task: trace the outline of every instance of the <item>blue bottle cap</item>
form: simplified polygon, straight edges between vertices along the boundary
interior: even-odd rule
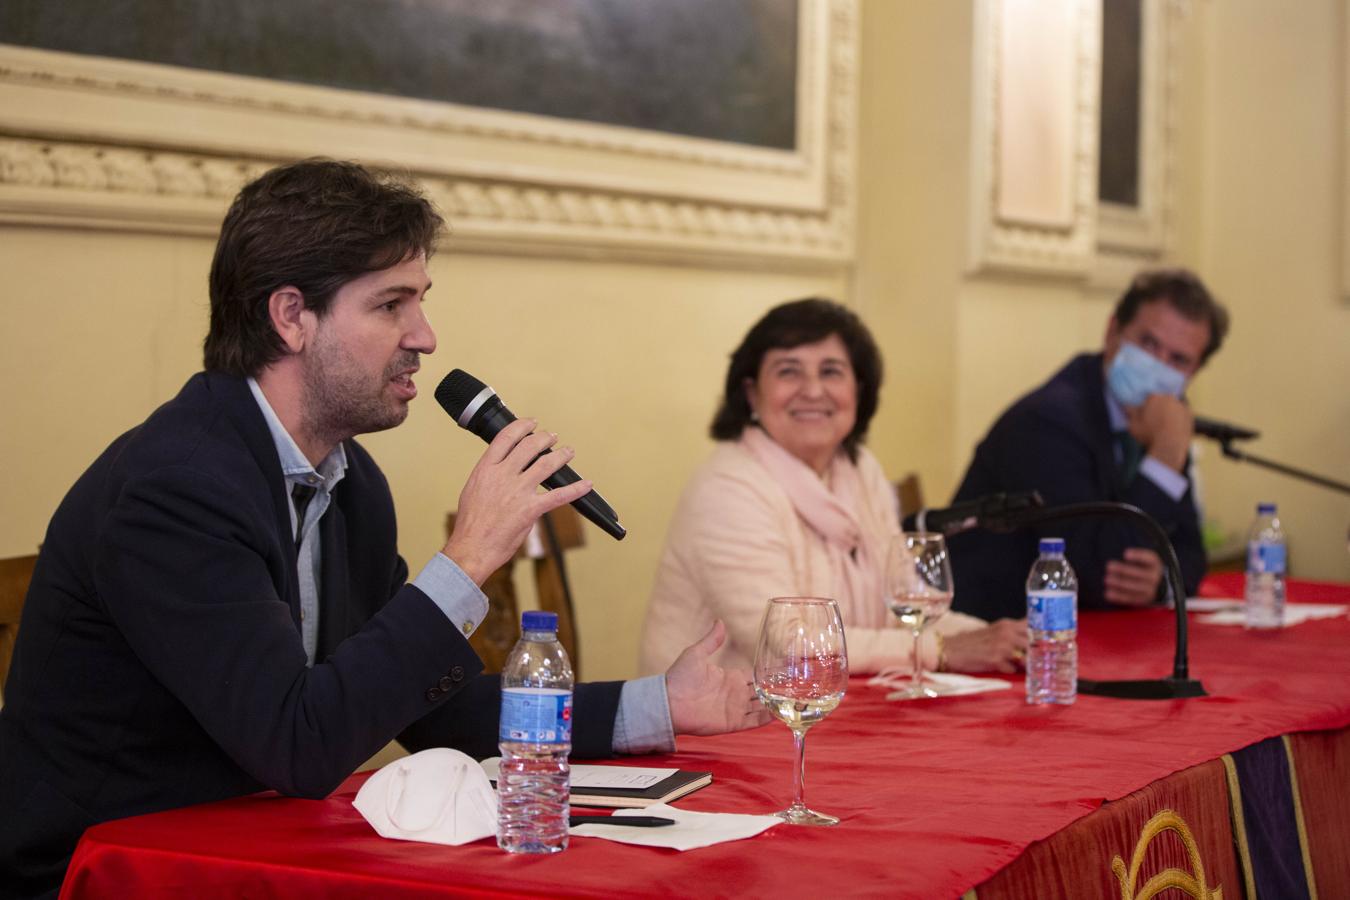
[[[1063,538],[1052,538],[1042,538],[1039,542],[1039,552],[1043,554],[1050,553],[1063,553],[1065,550],[1065,542]]]
[[[1258,504],[1257,509],[1258,515],[1276,515],[1277,505],[1274,503],[1263,502]]]
[[[540,631],[557,632],[557,614],[552,612],[538,611],[527,611],[522,613],[522,631]]]

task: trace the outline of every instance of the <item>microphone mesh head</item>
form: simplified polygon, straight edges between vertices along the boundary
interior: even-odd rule
[[[470,402],[483,391],[486,385],[475,377],[459,369],[454,369],[442,379],[435,392],[435,398],[451,417],[458,420]]]

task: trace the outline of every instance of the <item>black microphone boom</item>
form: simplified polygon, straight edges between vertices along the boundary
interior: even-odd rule
[[[989,521],[1002,521],[1011,512],[1042,507],[1044,503],[1038,492],[1034,491],[999,493],[937,509],[922,509],[913,515],[905,517],[902,523],[905,530],[929,531],[951,536],[982,527]]]
[[[1194,416],[1194,433],[1217,441],[1224,442],[1235,440],[1251,440],[1260,437],[1260,432],[1224,422],[1199,416]]]
[[[977,526],[996,532],[1005,533],[1047,522],[1101,516],[1124,517],[1142,526],[1152,539],[1162,560],[1175,604],[1175,647],[1172,676],[1159,679],[1116,681],[1078,680],[1078,693],[1128,699],[1173,699],[1207,696],[1200,681],[1189,678],[1188,647],[1188,625],[1186,615],[1186,595],[1178,559],[1167,533],[1157,521],[1136,506],[1120,502],[1102,501],[1077,503],[1056,507],[1024,506],[999,513],[994,508]]]
[[[1195,433],[1211,438],[1219,443],[1224,456],[1242,462],[1248,462],[1293,477],[1346,494],[1350,494],[1350,484],[1339,481],[1240,450],[1232,445],[1234,441],[1259,438],[1259,432],[1218,421],[1196,416],[1194,420]]]
[[[455,369],[442,379],[435,392],[436,400],[459,425],[490,443],[501,430],[517,418],[503,403],[494,391],[478,379],[459,369]],[[619,522],[617,514],[597,492],[593,490],[571,502],[579,513],[616,539],[622,540],[627,533]],[[580,476],[568,466],[563,466],[541,483],[548,489],[556,489],[580,480]]]

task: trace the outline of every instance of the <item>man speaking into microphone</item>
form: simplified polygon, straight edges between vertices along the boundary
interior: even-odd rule
[[[463,486],[453,535],[413,578],[397,550],[395,510],[383,473],[353,437],[398,426],[408,415],[422,361],[438,344],[422,306],[431,283],[426,269],[443,221],[417,190],[349,163],[311,160],[272,170],[244,187],[225,216],[210,273],[210,319],[202,374],[103,453],[69,491],[50,522],[28,596],[0,717],[0,897],[54,893],[82,830],[104,820],[273,789],[293,796],[325,797],[370,756],[396,737],[410,750],[448,744],[480,757],[495,754],[500,692],[467,641],[489,609],[479,585],[513,554],[539,516],[592,490],[585,479],[539,491],[575,454],[529,418],[510,422],[498,431]],[[749,673],[724,670],[709,661],[725,636],[720,622],[661,675],[632,682],[577,686],[573,748],[578,757],[673,749],[675,733],[716,733],[762,723],[768,717],[748,687]]]
[[[979,445],[952,503],[961,503],[996,494],[1037,490],[1048,506],[1094,501],[1119,501],[1137,506],[1157,520],[1167,532],[1178,557],[1187,593],[1195,592],[1206,568],[1193,483],[1189,471],[1189,447],[1196,430],[1195,419],[1183,396],[1187,384],[1222,344],[1228,328],[1228,314],[1192,272],[1175,269],[1139,273],[1118,302],[1107,325],[1102,353],[1078,355],[1047,382],[1005,410]],[[985,619],[1023,614],[1025,607],[1024,585],[1041,533],[1065,536],[1068,556],[1078,576],[1081,608],[1142,607],[1162,600],[1163,566],[1145,535],[1129,523],[1114,519],[1063,522],[1006,535],[977,530],[950,538],[956,587],[954,607]]]

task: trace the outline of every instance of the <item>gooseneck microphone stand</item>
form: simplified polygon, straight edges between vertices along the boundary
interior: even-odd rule
[[[1004,533],[1047,522],[1096,517],[1127,518],[1143,526],[1153,541],[1164,563],[1175,604],[1176,619],[1174,664],[1171,676],[1162,679],[1105,681],[1078,679],[1078,693],[1126,699],[1174,699],[1207,696],[1201,682],[1188,676],[1188,632],[1186,612],[1186,594],[1177,557],[1164,529],[1151,516],[1133,505],[1117,502],[1088,502],[1048,508],[1040,505],[1038,495],[1035,504],[982,510],[980,526],[992,531]]]
[[[1249,462],[1317,485],[1344,493],[1350,494],[1350,484],[1336,481],[1332,479],[1248,453],[1233,446],[1233,438],[1219,440],[1224,456],[1242,462]]]

